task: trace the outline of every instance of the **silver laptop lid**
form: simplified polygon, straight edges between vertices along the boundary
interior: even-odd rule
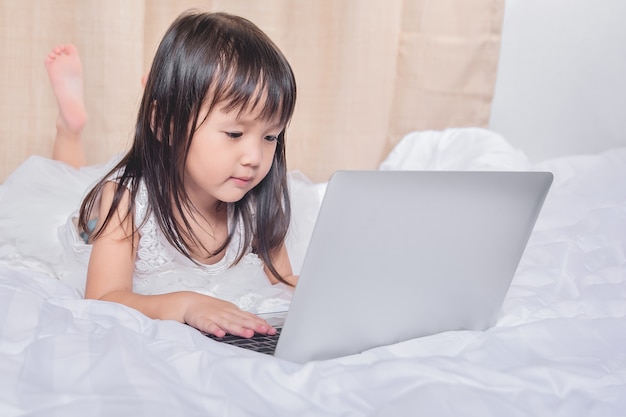
[[[297,362],[332,358],[360,352],[370,348],[450,330],[484,330],[494,324],[552,180],[552,174],[543,172],[341,171],[334,174],[329,182],[275,355]]]

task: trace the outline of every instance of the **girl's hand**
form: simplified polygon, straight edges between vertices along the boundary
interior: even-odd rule
[[[187,324],[203,332],[212,334],[218,337],[224,337],[227,333],[247,338],[251,337],[256,333],[271,335],[276,334],[276,330],[263,319],[251,313],[242,310],[232,303],[212,297],[192,292],[185,292],[185,297],[186,301],[183,314],[183,321]]]

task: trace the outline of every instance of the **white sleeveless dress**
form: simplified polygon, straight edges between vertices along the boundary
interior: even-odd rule
[[[75,169],[60,162],[34,156],[17,168],[0,188],[0,264],[42,272],[65,282],[83,294],[91,245],[85,243],[76,229],[77,209],[86,193],[116,162],[116,158],[106,165]],[[143,294],[157,294],[186,290],[198,292],[233,302],[244,310],[260,313],[288,309],[293,289],[283,284],[271,285],[264,272],[262,261],[246,247],[244,257],[236,264],[232,265],[241,244],[241,230],[237,230],[222,260],[212,265],[199,265],[188,259],[168,243],[152,214],[143,222],[147,212],[147,190],[142,183],[136,201],[135,217],[140,236],[133,280],[133,291]],[[296,174],[289,178],[294,210],[302,215],[292,217],[292,229],[287,239],[288,249],[296,274],[305,251],[319,206],[320,192],[309,180]],[[229,214],[229,228],[233,227],[232,215]]]

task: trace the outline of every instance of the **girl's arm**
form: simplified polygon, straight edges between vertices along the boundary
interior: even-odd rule
[[[298,280],[298,276],[294,275],[293,271],[286,247],[284,242],[279,249],[272,253],[272,261],[276,269],[287,283],[288,283],[295,287]],[[265,266],[264,270],[269,279],[272,284],[276,284],[280,282],[278,278]]]
[[[130,193],[126,191],[117,211],[100,236],[93,242],[87,275],[85,298],[117,302],[133,308],[152,318],[177,321],[188,324],[202,331],[220,336],[230,333],[250,338],[255,332],[260,333],[274,334],[275,330],[264,320],[251,313],[246,312],[229,302],[197,293],[185,291],[159,295],[142,295],[131,292],[138,237],[137,233],[132,233],[132,218],[124,218],[130,199]],[[108,182],[103,189],[99,211],[99,222],[103,222],[104,215],[111,206],[116,185]]]

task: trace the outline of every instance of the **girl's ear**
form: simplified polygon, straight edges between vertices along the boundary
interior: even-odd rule
[[[157,125],[156,121],[157,115],[157,101],[153,100],[151,107],[150,116],[150,126],[151,130],[158,141],[162,142],[164,138],[163,133],[163,125]],[[171,145],[172,136],[173,132],[173,120],[170,124],[169,140],[168,145]]]
[[[156,124],[155,122],[156,118],[156,100],[154,100],[151,105],[150,118],[150,127],[154,135],[157,139],[159,141],[163,140],[162,139],[162,133],[161,128],[155,128]]]

